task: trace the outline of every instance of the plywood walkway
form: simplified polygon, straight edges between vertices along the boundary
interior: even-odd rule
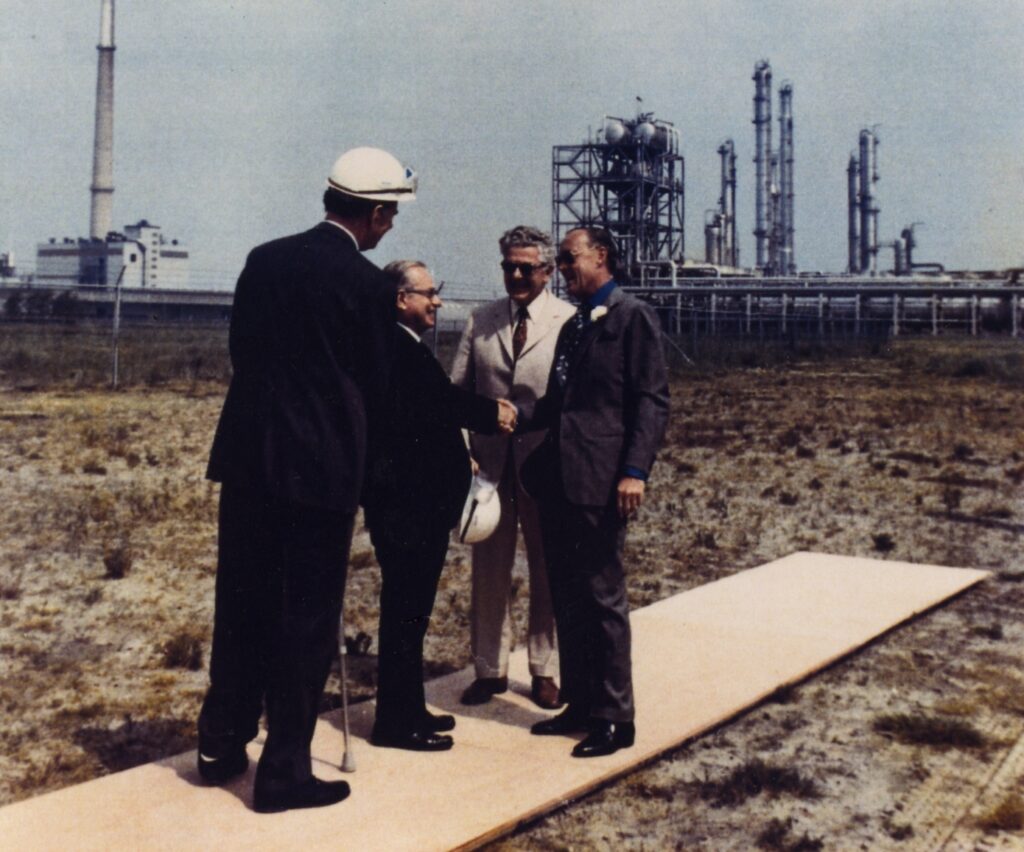
[[[436,709],[457,714],[456,747],[448,753],[421,754],[371,747],[367,742],[373,708],[367,703],[354,708],[356,773],[344,776],[335,769],[342,754],[340,710],[321,718],[313,745],[314,772],[325,779],[348,777],[353,795],[339,806],[264,816],[250,810],[253,771],[224,789],[199,787],[193,752],[0,808],[0,846],[5,850],[321,850],[442,850],[472,846],[510,830],[524,819],[545,812],[712,727],[785,684],[802,679],[901,622],[980,581],[986,572],[800,552],[633,612],[637,739],[636,746],[603,759],[570,759],[571,739],[530,736],[529,725],[545,716],[528,701],[525,652],[512,655],[513,689],[480,708],[461,707],[457,697],[472,677],[468,670],[429,683],[428,699]],[[251,744],[250,756],[258,757],[259,743]]]

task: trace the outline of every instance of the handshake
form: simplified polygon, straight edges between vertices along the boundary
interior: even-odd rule
[[[498,426],[502,433],[508,434],[512,434],[516,428],[518,411],[515,405],[506,399],[498,399]]]

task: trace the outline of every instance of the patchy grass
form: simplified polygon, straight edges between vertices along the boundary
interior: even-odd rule
[[[163,646],[163,667],[170,669],[179,668],[197,672],[203,666],[203,658],[204,636],[192,629],[176,632]]]
[[[774,764],[755,758],[735,768],[723,779],[716,781],[706,780],[692,783],[698,796],[717,808],[738,806],[747,800],[763,793],[769,796],[788,795],[803,799],[820,799],[821,792],[817,782],[801,774],[799,770],[778,764]]]
[[[818,852],[824,848],[823,839],[812,837],[807,832],[798,837],[792,836],[792,828],[795,821],[791,818],[783,819],[773,818],[758,835],[755,841],[757,848],[779,852]]]
[[[997,805],[978,819],[978,827],[987,832],[1020,832],[1024,827],[1024,801],[1018,794],[1009,794]]]
[[[904,714],[883,714],[874,720],[872,727],[877,732],[888,735],[905,744],[922,745],[938,748],[979,749],[986,745],[986,740],[982,733],[969,723],[958,719],[952,719],[922,714]]]

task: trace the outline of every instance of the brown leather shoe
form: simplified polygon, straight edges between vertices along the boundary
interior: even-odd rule
[[[552,677],[544,676],[533,676],[532,681],[531,696],[534,703],[544,709],[559,709],[565,702],[561,700],[558,686]]]
[[[460,698],[460,702],[465,705],[477,705],[487,703],[493,695],[503,693],[508,690],[508,677],[499,677],[497,678],[479,678],[475,680],[465,689]]]

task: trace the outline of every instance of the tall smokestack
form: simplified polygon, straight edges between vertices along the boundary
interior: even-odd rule
[[[90,237],[103,239],[112,228],[113,174],[113,111],[114,23],[114,0],[102,0],[97,79],[93,168],[91,191]]]

